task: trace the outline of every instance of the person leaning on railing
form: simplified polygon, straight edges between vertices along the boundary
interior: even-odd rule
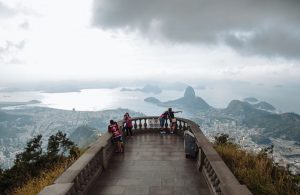
[[[123,122],[125,125],[126,136],[129,136],[130,133],[130,136],[133,136],[132,131],[133,126],[132,123],[132,118],[130,116],[128,112],[127,111],[124,115]]]
[[[116,146],[115,152],[119,153],[123,153],[124,152],[124,148],[123,141],[122,132],[119,128],[117,122],[116,122],[112,120],[110,120],[110,125],[108,127],[108,132],[112,134],[113,141]]]
[[[168,111],[166,111],[160,115],[159,120],[161,129],[160,130],[161,134],[167,133],[163,130],[165,130],[165,125],[167,121],[168,115]]]
[[[168,111],[168,117],[170,121],[171,126],[170,133],[173,134],[175,130],[177,125],[177,121],[175,117],[175,113],[179,113],[183,111],[173,111],[172,108],[169,108]]]

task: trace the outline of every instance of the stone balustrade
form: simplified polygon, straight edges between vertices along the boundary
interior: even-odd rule
[[[85,190],[87,189],[95,177],[99,174],[106,168],[109,161],[113,153],[113,148],[110,137],[112,136],[108,133],[106,133],[103,135],[76,161],[61,175],[55,180],[53,184],[44,188],[39,194],[42,195],[52,195],[57,194],[61,195],[84,194]]]
[[[177,118],[177,128],[175,132],[180,136],[184,136],[184,131],[187,130],[191,132],[195,137],[199,151],[196,159],[198,171],[203,173],[204,176],[212,194],[219,195],[238,195],[242,194],[247,195],[251,193],[246,186],[240,184],[221,158],[214,149],[212,143],[209,142],[197,124],[187,119]],[[85,194],[85,190],[88,189],[94,178],[104,170],[107,166],[107,164],[113,154],[113,147],[110,140],[111,136],[107,133],[105,133],[73,164],[61,175],[55,180],[54,184],[46,187],[39,193],[40,195],[61,194]],[[145,133],[153,131],[159,131],[160,128],[158,116],[151,116],[147,117],[139,117],[133,118],[133,133]],[[121,129],[122,127],[122,120],[118,122]],[[170,125],[166,122],[166,128]]]

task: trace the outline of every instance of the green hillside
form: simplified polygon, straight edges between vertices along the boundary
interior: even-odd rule
[[[237,118],[241,121],[240,122],[250,128],[263,128],[263,135],[269,137],[269,136],[286,139],[298,141],[300,140],[300,116],[294,113],[290,113],[276,114],[254,108],[251,104],[237,100],[232,100],[228,107],[224,110],[227,114]]]

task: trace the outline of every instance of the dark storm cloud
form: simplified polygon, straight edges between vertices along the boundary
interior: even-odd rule
[[[122,29],[138,31],[148,37],[157,38],[156,35],[162,36],[170,41],[197,44],[217,44],[224,43],[238,51],[247,54],[255,54],[267,56],[281,56],[287,58],[300,58],[300,0],[94,0],[94,5],[93,24],[98,27],[106,29]]]
[[[262,29],[258,30],[251,36],[247,38],[243,38],[236,35],[229,35],[224,38],[225,41],[228,45],[245,54],[253,54],[267,56],[271,57],[274,56],[283,56],[287,58],[300,58],[300,34],[292,31],[286,28],[280,29],[282,28],[273,27],[270,29]]]

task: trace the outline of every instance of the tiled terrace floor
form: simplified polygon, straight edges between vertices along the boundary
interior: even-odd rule
[[[163,135],[152,133],[154,134],[142,134],[136,135],[126,140],[125,150],[125,154],[115,154],[110,161],[108,168],[100,175],[92,185],[87,194],[98,195],[106,195],[110,194],[127,195],[147,195],[145,194],[154,195],[162,194],[183,195],[209,194],[209,190],[204,178],[201,173],[197,171],[195,161],[185,158],[182,138],[176,135]]]

